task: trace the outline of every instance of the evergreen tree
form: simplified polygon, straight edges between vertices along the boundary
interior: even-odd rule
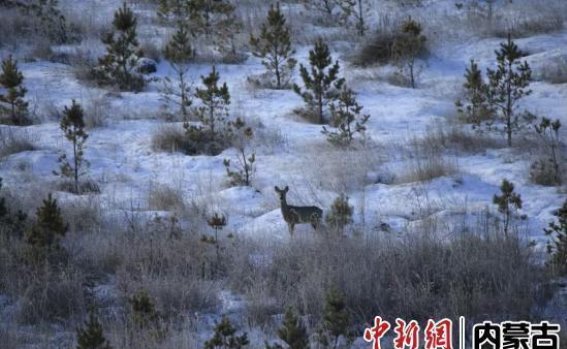
[[[348,147],[352,142],[355,133],[363,134],[366,129],[365,125],[370,116],[368,115],[362,115],[361,112],[363,107],[359,105],[356,99],[356,95],[351,89],[344,86],[339,94],[338,94],[336,102],[331,104],[331,112],[332,118],[330,124],[338,129],[332,131],[328,130],[324,125],[322,133],[326,135],[329,142],[342,147]]]
[[[36,261],[39,261],[50,255],[53,252],[57,252],[60,248],[59,241],[66,233],[68,229],[68,225],[64,221],[59,207],[56,200],[49,194],[47,199],[43,200],[43,205],[36,210],[36,220],[27,234],[26,239],[32,250],[31,258]]]
[[[470,66],[466,69],[465,76],[466,82],[464,83],[465,93],[465,104],[458,100],[456,104],[459,112],[464,118],[468,122],[472,123],[477,126],[490,115],[491,111],[487,101],[486,93],[487,85],[484,83],[482,73],[479,69],[477,64],[474,60],[470,60]]]
[[[166,100],[171,101],[174,99],[179,99],[175,101],[179,106],[184,119],[186,120],[188,116],[188,109],[192,105],[191,96],[191,91],[189,82],[186,76],[189,67],[188,63],[194,58],[194,52],[190,42],[190,34],[184,23],[180,22],[175,33],[166,46],[164,52],[164,56],[169,62],[172,68],[176,73],[178,77],[178,83],[176,88],[173,87],[169,78],[165,77],[165,87],[164,91]]]
[[[325,333],[329,338],[333,348],[337,348],[341,336],[348,337],[350,316],[349,315],[343,295],[335,289],[331,289],[327,294],[325,298],[325,303],[323,317],[323,328]]]
[[[134,325],[133,332],[138,333],[141,331],[148,331],[153,336],[158,339],[163,339],[166,334],[166,328],[162,327],[161,315],[157,310],[154,303],[146,291],[142,290],[133,295],[129,300],[131,308],[132,321]]]
[[[71,163],[64,153],[59,159],[60,164],[61,162],[60,171],[61,176],[73,179],[74,189],[74,193],[80,193],[79,184],[79,178],[83,171],[81,170],[89,164],[84,158],[84,145],[89,135],[85,132],[84,112],[81,106],[73,100],[70,108],[65,106],[63,113],[63,116],[60,122],[60,127],[64,134],[66,139],[72,143],[73,149],[73,158]]]
[[[278,331],[278,337],[287,344],[287,348],[292,349],[309,349],[309,337],[306,329],[302,322],[300,317],[295,314],[294,309],[290,307],[286,309],[282,326]],[[265,349],[283,349],[282,346],[277,343],[271,346],[267,344]]]
[[[144,85],[144,79],[135,71],[139,58],[143,54],[140,49],[136,31],[137,25],[137,20],[131,9],[125,4],[115,12],[113,23],[114,30],[103,37],[102,41],[106,46],[107,50],[107,54],[99,59],[99,67],[95,70],[95,75],[99,80],[103,84],[117,85],[121,90],[129,90],[138,91],[142,89]]]
[[[201,121],[206,127],[212,140],[217,139],[218,133],[223,131],[221,128],[226,124],[226,120],[228,116],[228,107],[230,104],[230,94],[226,82],[219,86],[220,77],[214,65],[211,72],[208,76],[203,76],[201,77],[204,88],[196,88],[196,97],[200,100],[203,105],[198,111],[198,115]]]
[[[300,67],[300,73],[306,90],[302,90],[297,84],[294,84],[294,91],[302,97],[310,109],[316,112],[320,124],[323,124],[325,120],[325,107],[331,103],[337,97],[337,90],[340,90],[345,80],[337,77],[340,67],[337,60],[331,67],[332,61],[329,49],[322,39],[318,39],[315,44],[313,49],[309,52],[310,71],[301,64]]]
[[[255,37],[251,34],[250,43],[253,48],[253,54],[257,57],[263,58],[262,63],[270,73],[275,74],[276,80],[276,88],[279,89],[286,85],[297,63],[297,61],[292,57],[295,53],[291,44],[291,34],[290,29],[286,24],[286,19],[281,11],[279,2],[274,6],[272,5],[268,13],[267,20],[261,27],[261,32],[259,37]]]
[[[7,108],[0,105],[1,109],[9,114],[11,121],[14,125],[24,125],[29,123],[27,116],[28,112],[28,103],[23,99],[27,91],[23,86],[23,74],[18,70],[17,61],[13,60],[11,55],[2,61],[2,71],[0,75],[0,85],[6,90],[6,94],[0,94],[0,102],[8,104]]]
[[[326,219],[329,224],[340,232],[343,232],[345,226],[352,223],[353,207],[349,203],[349,197],[343,193],[335,199],[331,207],[331,210],[329,214]]]
[[[394,42],[392,46],[392,54],[400,68],[401,73],[409,78],[411,88],[416,88],[416,67],[417,59],[423,51],[425,47],[426,37],[422,33],[422,25],[410,18],[402,24],[400,34]]]
[[[554,235],[553,243],[548,243],[548,252],[551,253],[550,265],[561,275],[567,274],[567,199],[561,208],[554,213],[554,216],[558,218],[556,222],[550,222],[547,229],[544,229],[546,235]]]
[[[505,179],[502,182],[500,187],[501,195],[494,195],[493,199],[493,203],[498,206],[498,211],[502,214],[504,222],[504,233],[507,238],[509,231],[509,225],[513,217],[515,211],[522,208],[522,203],[521,196],[514,191],[514,184]]]
[[[27,215],[20,210],[15,213],[11,211],[10,207],[6,204],[6,198],[2,196],[0,199],[0,234],[8,233],[9,234],[16,237],[21,238],[24,229],[24,225],[27,218]],[[0,176],[0,190],[3,188],[2,179]]]
[[[239,349],[243,348],[249,344],[249,341],[246,333],[239,336],[236,335],[236,329],[232,325],[227,317],[223,316],[222,321],[216,325],[214,332],[213,337],[209,340],[205,342],[204,349]]]
[[[107,340],[106,340],[102,326],[94,312],[90,312],[88,321],[86,321],[83,328],[77,328],[77,340],[78,342],[77,349],[113,349]]]
[[[500,111],[502,121],[504,122],[508,146],[512,146],[512,135],[520,126],[518,114],[516,112],[518,101],[532,92],[528,87],[531,80],[531,70],[527,62],[521,62],[519,61],[523,54],[512,40],[509,33],[507,42],[500,45],[500,50],[496,51],[497,61],[498,67],[494,70],[488,69],[487,73],[489,81],[487,91],[487,98],[491,106]]]
[[[158,8],[158,15],[163,19],[186,23],[191,34],[196,37],[204,37],[207,41],[212,43],[223,51],[227,51],[230,47],[234,52],[233,40],[236,33],[240,30],[241,26],[235,15],[235,6],[227,0],[160,0]]]

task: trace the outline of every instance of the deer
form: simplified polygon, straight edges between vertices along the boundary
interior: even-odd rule
[[[294,229],[296,224],[303,224],[307,223],[311,225],[315,231],[318,229],[323,213],[321,208],[314,206],[292,206],[287,204],[286,195],[289,189],[287,185],[283,190],[275,186],[275,190],[278,194],[280,199],[282,215],[288,226],[289,232],[292,238],[293,237]]]

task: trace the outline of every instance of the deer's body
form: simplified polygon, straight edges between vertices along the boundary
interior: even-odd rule
[[[319,207],[313,206],[296,206],[288,205],[286,199],[286,195],[289,189],[287,186],[282,190],[276,186],[275,191],[279,194],[281,206],[282,216],[288,225],[289,233],[293,236],[295,225],[309,223],[316,230],[318,229],[323,212]]]

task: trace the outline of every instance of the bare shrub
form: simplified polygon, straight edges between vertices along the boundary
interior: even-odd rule
[[[34,133],[26,129],[16,129],[8,127],[0,127],[0,158],[2,158],[14,154],[26,151],[31,151],[36,150],[33,140],[36,137]]]
[[[177,125],[162,125],[157,128],[152,135],[152,139],[151,142],[153,151],[174,152],[184,152],[188,149],[189,145],[186,134],[182,128]]]
[[[178,210],[180,211],[184,209],[185,205],[182,193],[180,191],[163,184],[154,183],[150,183],[150,186],[148,194],[148,207],[150,210],[161,211],[174,211]]]

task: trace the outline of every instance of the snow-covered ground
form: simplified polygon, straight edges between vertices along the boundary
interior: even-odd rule
[[[107,217],[122,217],[121,212],[133,209],[153,213],[148,201],[152,186],[161,185],[173,188],[188,203],[194,203],[209,212],[221,211],[229,218],[227,230],[238,235],[270,240],[284,244],[289,241],[288,228],[282,217],[274,186],[290,186],[288,202],[299,205],[318,205],[327,213],[333,201],[341,192],[346,192],[354,209],[354,227],[364,227],[369,235],[387,224],[391,234],[405,234],[420,221],[435,218],[446,224],[460,224],[463,219],[488,207],[496,212],[492,199],[504,177],[513,182],[524,203],[521,213],[528,217],[521,224],[523,231],[543,249],[547,241],[542,229],[553,219],[552,212],[566,200],[564,188],[538,186],[529,180],[530,155],[518,149],[498,148],[472,154],[448,151],[446,157],[456,169],[450,175],[423,182],[399,180],[412,164],[407,148],[409,140],[424,138],[433,125],[451,123],[456,116],[454,103],[462,89],[464,69],[473,57],[482,69],[496,65],[494,52],[503,40],[494,38],[436,41],[433,37],[430,57],[423,64],[416,90],[392,85],[384,79],[378,79],[388,68],[352,66],[344,60],[350,54],[344,48],[333,53],[341,64],[341,73],[356,92],[363,111],[371,116],[367,126],[368,147],[344,153],[333,148],[321,132],[321,126],[307,123],[292,112],[304,102],[292,91],[252,89],[245,78],[265,71],[258,58],[250,57],[241,65],[216,64],[222,80],[227,82],[231,96],[231,114],[261,125],[257,151],[257,170],[251,187],[229,187],[223,159],[235,159],[236,150],[230,149],[217,156],[190,156],[180,153],[155,152],[152,148],[152,136],[164,127],[163,106],[159,91],[160,81],[153,81],[145,91],[138,93],[113,93],[84,84],[77,79],[71,66],[43,61],[20,62],[31,106],[46,118],[46,122],[24,128],[32,135],[37,150],[13,154],[0,161],[0,174],[6,187],[15,192],[35,189],[40,194],[55,190],[60,178],[52,173],[59,167],[57,160],[61,153],[71,150],[59,127],[57,112],[74,99],[90,110],[97,104],[102,105],[106,125],[89,130],[85,158],[91,163],[87,177],[99,184],[101,191],[98,195]],[[534,92],[521,103],[525,109],[567,124],[567,85],[535,81],[530,85]],[[534,77],[552,59],[567,56],[567,29],[558,32],[519,39],[515,42],[530,55],[525,58],[534,70]],[[201,76],[210,73],[211,64],[191,64],[190,78],[198,87]],[[431,14],[453,10],[453,1],[438,0],[426,7]],[[154,76],[158,79],[175,76],[167,61],[161,61]],[[97,6],[110,15],[119,2],[97,0]],[[296,47],[299,62],[306,65],[309,46]],[[314,234],[310,226],[302,224],[296,228],[296,236]],[[57,192],[61,200],[76,200],[72,194]],[[388,181],[377,180],[384,176],[393,178]],[[560,136],[565,140],[565,126]],[[181,123],[173,123],[181,129]]]

